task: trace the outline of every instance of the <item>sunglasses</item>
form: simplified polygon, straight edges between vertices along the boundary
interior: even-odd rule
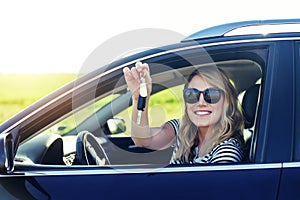
[[[187,88],[183,90],[183,94],[185,102],[191,104],[197,103],[199,101],[201,93],[203,94],[203,97],[206,102],[210,104],[214,104],[218,102],[220,100],[222,92],[224,92],[220,89],[216,88],[208,88],[203,91],[199,91],[198,89],[194,88]]]

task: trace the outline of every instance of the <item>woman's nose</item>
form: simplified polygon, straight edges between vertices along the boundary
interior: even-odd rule
[[[207,103],[204,98],[204,94],[202,92],[199,97],[199,101],[198,101],[200,105],[206,105]]]

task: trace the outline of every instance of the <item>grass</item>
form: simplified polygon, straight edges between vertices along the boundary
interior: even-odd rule
[[[75,79],[78,76],[74,74],[40,74],[36,75],[20,74],[0,74],[0,124],[34,102],[69,82]],[[179,118],[182,113],[183,103],[181,98],[182,86],[178,86],[158,93],[152,96],[149,103],[150,124],[154,126],[158,126],[162,123],[170,119]],[[130,113],[124,110],[123,117],[125,121],[130,122]],[[104,103],[107,101],[103,100],[99,103]],[[74,121],[72,118],[70,121]],[[102,105],[97,105],[98,107]]]
[[[31,104],[46,95],[74,79],[78,76],[75,74],[0,74],[0,123],[1,123]]]

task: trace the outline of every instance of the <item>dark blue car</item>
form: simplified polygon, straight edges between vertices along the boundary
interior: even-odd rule
[[[0,199],[179,199],[299,199],[300,193],[300,19],[286,20],[252,21],[227,24],[210,28],[194,34],[177,43],[144,51],[117,60],[81,77],[42,99],[0,125]],[[150,124],[156,127],[171,119],[181,118],[183,111],[182,89],[187,77],[195,67],[207,66],[212,67],[217,66],[227,72],[238,91],[245,122],[244,138],[246,142],[245,158],[242,163],[228,164],[201,164],[179,165],[169,164],[173,147],[156,151],[135,146],[130,136],[131,111],[132,107],[131,94],[127,88],[123,75],[123,67],[133,67],[136,61],[149,62],[153,83],[153,87],[150,102]],[[94,135],[96,139],[92,145],[82,134],[85,130]],[[93,152],[94,148],[101,156],[100,162],[95,162]]]

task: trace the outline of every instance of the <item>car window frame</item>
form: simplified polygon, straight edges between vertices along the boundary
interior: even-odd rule
[[[252,43],[252,42],[247,43],[246,48],[252,49],[250,48],[258,45],[259,46],[263,46],[268,47],[268,49],[272,46],[276,45],[275,44],[271,42],[262,42],[264,41],[258,43],[258,44],[255,42]],[[254,145],[253,143],[254,147],[253,150],[254,154],[253,152],[254,158],[252,164],[255,164],[257,162],[255,157],[255,149],[257,145],[256,142],[257,139],[258,138],[254,139]],[[241,44],[237,43],[238,44],[233,45],[231,43],[227,44],[229,45],[233,48],[235,48],[235,45],[239,48],[245,48],[245,44]],[[221,46],[223,46],[220,48],[225,48],[226,50],[226,45],[222,44]],[[122,70],[122,68],[119,68],[114,72]],[[100,83],[98,79],[97,81],[95,81],[99,84],[97,85],[100,85]],[[212,46],[213,49],[219,47],[213,46]],[[192,49],[196,48],[195,46],[194,48],[190,48]],[[110,75],[108,74],[110,73],[106,74],[106,75]],[[160,54],[159,56],[161,56]],[[266,59],[268,59],[267,57]],[[127,64],[126,66],[128,66]],[[105,94],[104,92],[103,94]],[[269,53],[270,55],[270,52]],[[176,70],[176,67],[175,68]],[[259,118],[259,115],[258,116]]]

